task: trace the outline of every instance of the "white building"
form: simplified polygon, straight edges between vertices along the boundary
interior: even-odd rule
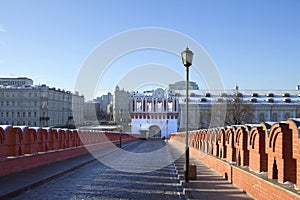
[[[131,94],[130,102],[131,106],[131,119],[132,125],[131,132],[137,134],[141,134],[141,138],[168,138],[171,133],[177,132],[178,112],[178,100],[174,97],[165,98],[163,89],[158,89],[153,91],[152,95],[148,92],[143,94],[137,93]]]
[[[298,86],[296,90],[238,90],[238,88],[231,90],[189,90],[189,129],[196,129],[222,125],[222,120],[218,119],[218,112],[224,113],[228,111],[223,105],[229,101],[232,101],[235,95],[239,96],[243,103],[247,104],[253,113],[253,118],[249,121],[245,122],[253,124],[268,121],[281,121],[290,118],[300,118],[300,89]],[[185,109],[186,99],[186,90],[171,90],[173,91],[168,91],[169,97],[177,97],[180,105],[179,112],[179,130],[185,130],[185,119],[186,113]]]
[[[0,85],[3,86],[16,86],[29,85],[33,85],[33,80],[26,77],[19,77],[17,78],[0,78]]]
[[[38,86],[28,85],[27,84],[20,86],[0,86],[0,124],[35,126],[65,126],[74,125],[74,119],[77,124],[81,124],[83,120],[83,109],[84,97],[79,95],[78,93],[74,94],[70,92],[49,87],[45,85]]]

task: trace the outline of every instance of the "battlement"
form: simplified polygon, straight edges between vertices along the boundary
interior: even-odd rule
[[[123,144],[138,138],[136,135],[124,133],[103,131],[89,130],[63,129],[20,126],[21,127],[13,126],[0,126],[0,177],[11,173],[16,172],[65,159],[81,155],[89,152],[93,152],[107,147],[111,147],[119,144],[121,139]]]
[[[300,148],[299,127],[300,123],[299,119],[291,119],[276,123],[264,123],[253,125],[249,125],[233,126],[198,130],[189,132],[189,143],[191,154],[196,156],[200,160],[233,183],[245,191],[250,195],[257,199],[274,199],[284,197],[287,199],[299,199],[300,177]],[[170,135],[172,141],[176,141],[183,145],[185,144],[185,132]],[[261,185],[255,188],[254,185]]]

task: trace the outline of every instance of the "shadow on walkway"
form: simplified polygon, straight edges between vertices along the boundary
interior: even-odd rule
[[[197,180],[190,180],[190,182],[185,185],[184,178],[184,164],[185,160],[184,156],[184,152],[177,147],[173,143],[169,143],[170,150],[172,154],[173,158],[178,158],[174,163],[176,169],[179,177],[184,186],[184,193],[187,199],[202,199],[206,200],[219,199],[228,199],[232,200],[237,199],[253,199],[240,189],[236,187],[215,172],[193,156],[190,156],[190,164],[193,164],[197,166]]]

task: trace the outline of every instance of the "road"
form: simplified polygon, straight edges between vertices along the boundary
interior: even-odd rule
[[[28,190],[13,198],[14,199],[78,199],[157,199],[183,199],[182,193],[182,189],[176,176],[174,167],[168,146],[163,141],[157,140],[151,140],[147,141],[139,141],[128,145],[93,162],[55,179]]]

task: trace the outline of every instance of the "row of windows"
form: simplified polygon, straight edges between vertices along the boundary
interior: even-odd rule
[[[215,101],[221,103],[219,102],[224,102],[229,100],[227,99],[222,98],[218,98],[216,99],[215,100]],[[283,102],[290,103],[293,101],[289,98],[285,98],[280,100]],[[274,103],[274,98],[267,98],[269,99],[264,99],[265,102],[269,102]],[[254,103],[258,101],[258,99],[256,98],[252,98],[250,99],[249,100],[249,101]],[[197,101],[201,102],[207,102],[207,99],[206,98],[202,98]],[[232,101],[235,101],[235,99],[232,99]],[[300,101],[300,99],[297,100]],[[185,103],[185,98],[184,101]]]
[[[7,111],[5,112],[0,112],[0,117],[37,117],[37,112],[33,112],[29,111],[30,112],[26,112],[16,111],[18,112],[13,111],[11,112]]]
[[[1,97],[11,97],[15,98],[17,97],[21,98],[32,97],[38,97],[40,96],[38,92],[30,93],[32,92],[2,92],[1,95]],[[48,93],[42,93],[41,96],[45,98],[50,98],[56,100],[65,100],[70,101],[71,97],[68,93],[68,95],[54,94],[48,96]]]
[[[232,95],[230,94],[224,93],[220,93],[219,96],[222,97],[229,97]],[[289,97],[293,96],[289,93],[284,93],[280,95],[283,97]],[[209,93],[204,93],[203,97],[210,97],[214,96],[213,94]],[[275,94],[273,93],[268,93],[264,95],[267,97],[275,97]],[[234,94],[233,95],[233,96],[237,97],[241,97],[245,96],[241,93],[236,93]],[[250,96],[254,97],[258,97],[261,96],[257,93],[253,93],[251,94],[250,95]],[[198,95],[195,93],[191,93],[190,95],[191,97],[195,97]],[[174,95],[179,97],[180,96],[182,95],[179,93],[175,93]],[[299,93],[294,96],[296,96],[300,97],[300,93]]]
[[[269,120],[274,121],[278,121],[280,117],[281,116],[277,113],[272,113],[271,115],[271,119]],[[259,116],[259,121],[262,121],[260,122],[267,120],[264,113],[260,113]],[[284,119],[287,119],[291,117],[291,114],[289,113],[285,113],[284,115]]]
[[[17,106],[21,107],[22,106],[36,106],[38,105],[37,101],[26,102],[22,101],[1,101],[0,104],[0,106]]]
[[[20,107],[25,106],[23,107],[32,106],[38,106],[38,102],[36,101],[1,101],[0,104],[0,106],[12,106],[12,107],[16,106]],[[69,107],[72,105],[68,103],[63,104],[59,102],[49,102],[45,101],[43,102],[42,103],[43,107],[47,106],[48,105],[50,106],[59,108],[63,109],[65,107]]]
[[[34,93],[28,92],[30,93],[25,92],[27,93],[23,92],[25,93],[21,92],[2,92],[1,95],[3,97],[23,97],[21,98],[26,97],[38,97],[38,93]]]

